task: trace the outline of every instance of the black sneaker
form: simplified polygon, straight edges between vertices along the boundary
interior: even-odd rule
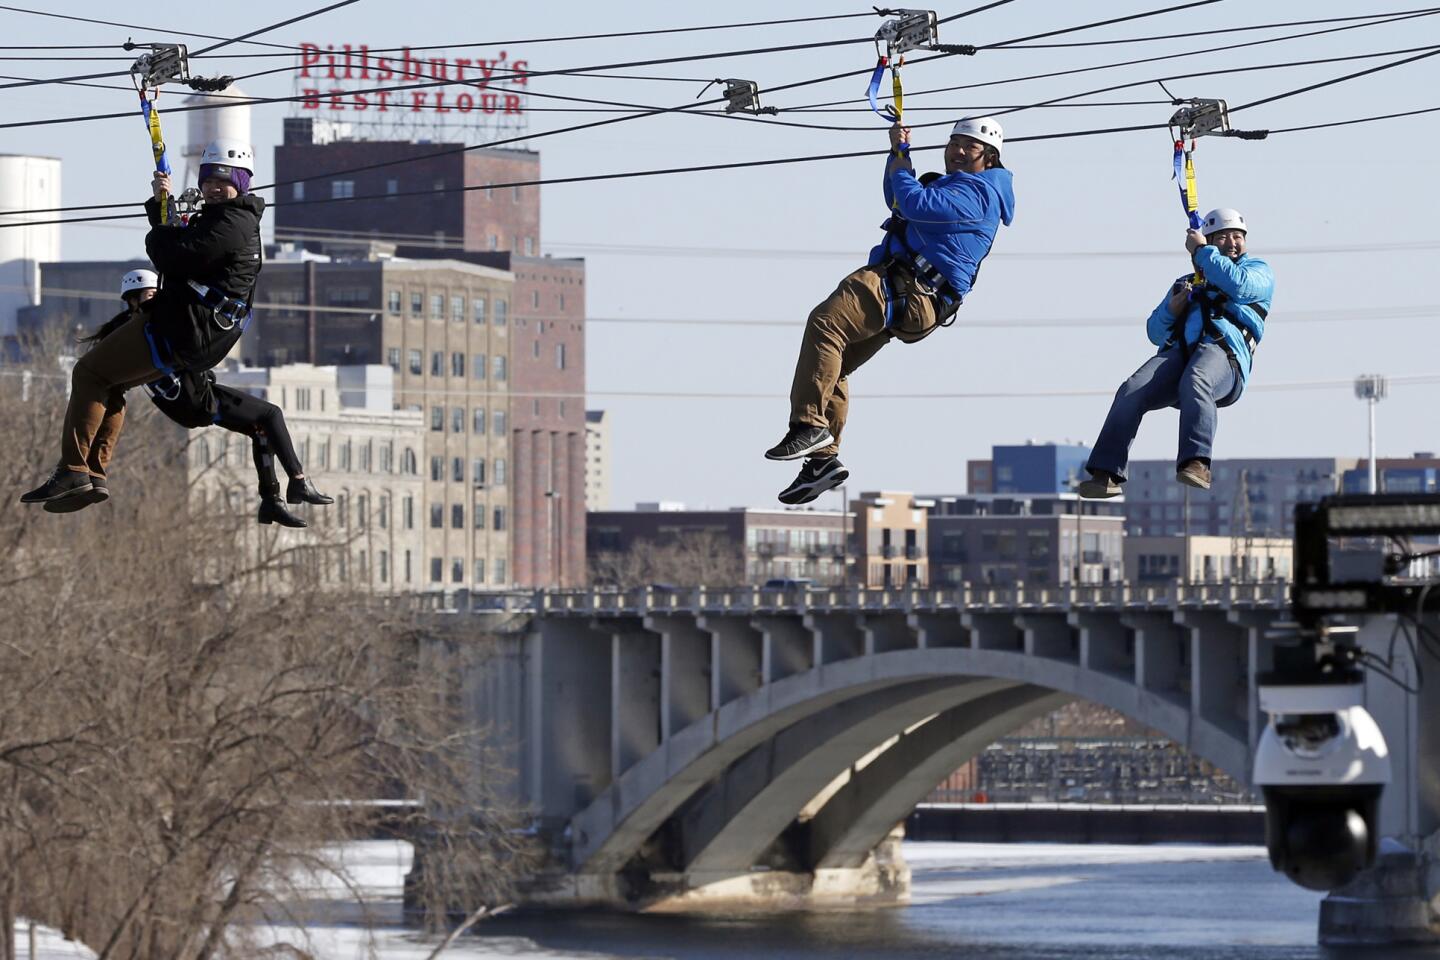
[[[792,425],[784,438],[778,444],[766,451],[765,458],[775,460],[791,460],[803,457],[832,443],[833,438],[828,428],[803,425]]]
[[[72,471],[62,466],[57,468],[51,476],[44,484],[22,495],[21,503],[47,503],[88,493],[93,488],[90,474]]]
[[[109,499],[107,478],[91,475],[91,488],[88,492],[46,502],[43,507],[46,512],[57,513],[67,513],[74,512]]]
[[[327,505],[335,503],[331,496],[320,494],[308,476],[298,479],[289,479],[285,500],[290,504],[308,503],[318,505]]]
[[[794,481],[777,496],[782,503],[793,505],[808,503],[818,498],[821,494],[838,486],[848,479],[849,472],[835,456],[821,459],[813,458],[807,460]]]

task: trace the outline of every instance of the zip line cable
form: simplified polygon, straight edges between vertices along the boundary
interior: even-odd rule
[[[1097,71],[1177,59],[1184,57],[1220,52],[1323,35],[1374,26],[1381,26],[1414,18],[1440,13],[1440,8],[1430,12],[1399,15],[1391,19],[1315,31],[1310,31],[1277,37],[1136,59],[1009,78],[907,92],[910,97],[984,88],[1065,76],[1070,76]],[[866,98],[853,98],[807,105],[811,107],[843,106],[868,104]],[[1298,63],[1319,64],[1332,62],[1341,58],[1325,57]],[[1203,73],[1182,75],[1173,79],[1217,74],[1225,71],[1210,71]],[[911,62],[924,62],[931,58],[922,58]],[[1117,89],[1108,87],[1103,90]]]
[[[151,27],[112,21],[96,19],[0,4],[0,11],[5,11],[97,25],[120,27],[136,31],[144,31],[157,34],[176,35],[225,41],[226,37],[158,27]],[[275,43],[247,39],[242,42],[252,45],[281,48],[298,52],[301,48]]]
[[[359,0],[339,0],[326,6],[246,33],[232,39],[227,39],[196,51],[191,55],[197,57],[203,57],[225,47],[320,15],[341,8],[352,5]]]
[[[433,196],[498,187],[539,186],[662,175],[767,166],[881,155],[889,151],[871,150],[720,164],[712,164],[561,178],[547,178],[499,183],[468,185],[438,190],[412,191],[344,198],[319,198],[285,201],[293,206],[333,202],[360,202],[412,196]],[[1167,80],[1303,66],[1421,51],[1425,53],[1342,77],[1232,109],[1244,109],[1337,83],[1411,63],[1440,52],[1440,45],[1337,58],[1276,64],[1270,64],[1178,75],[1158,79]],[[1010,143],[1063,139],[1168,128],[1165,122],[1033,135],[1009,138]],[[0,228],[28,225],[46,225],[55,223],[84,222],[139,218],[144,213],[136,213],[45,221],[18,221],[0,224]],[[0,216],[20,216],[38,213],[134,207],[133,203],[97,205],[78,205],[66,208],[46,208],[18,211],[0,211]],[[1042,104],[1034,104],[1018,109],[1028,109],[1088,95],[1155,83],[1154,79],[1110,86],[1092,91],[1055,98]],[[581,126],[594,126],[633,118],[628,116]],[[943,149],[943,145],[912,147],[912,151]],[[317,179],[350,171],[338,171],[307,178]],[[355,169],[372,169],[395,164],[383,163]],[[463,152],[479,148],[471,145],[453,152]],[[493,143],[511,142],[502,140]]]
[[[1338,127],[1412,116],[1440,111],[1440,106],[1396,113],[1320,123],[1284,128],[1274,128],[1269,131],[1271,135]]]

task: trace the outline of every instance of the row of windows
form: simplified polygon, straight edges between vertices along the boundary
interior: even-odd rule
[[[507,482],[507,464],[505,458],[495,458],[492,462],[490,485],[503,488]],[[482,458],[472,459],[470,475],[473,483],[476,487],[485,487],[487,483],[486,476],[486,460]],[[450,482],[462,483],[466,482],[466,469],[465,458],[455,456],[451,459]],[[444,456],[432,456],[430,463],[430,477],[432,481],[443,482],[446,478]]]
[[[505,558],[495,558],[492,565],[493,575],[491,582],[496,585],[507,584],[507,567]],[[452,558],[450,562],[450,578],[452,583],[464,583],[465,562],[460,558]],[[437,557],[430,560],[430,583],[443,583],[445,560]],[[474,562],[474,584],[485,584],[486,564],[484,558],[477,558]]]
[[[302,463],[313,465],[314,469],[365,472],[396,473],[397,458],[394,442],[335,440],[328,439],[313,442],[309,436],[300,439],[297,451]],[[214,438],[215,446],[212,453],[211,438],[201,436],[194,440],[194,462],[199,466],[224,466],[229,452],[229,459],[234,466],[245,466],[251,458],[251,443],[237,434],[231,441],[220,435]],[[418,475],[418,457],[411,447],[401,449],[398,459],[398,473],[405,475]]]
[[[491,321],[489,311],[492,306],[486,297],[476,296],[470,299],[468,314],[476,325],[483,325]],[[449,318],[454,322],[464,322],[467,316],[466,298],[462,295],[452,295],[448,298]],[[447,300],[445,294],[433,293],[429,295],[429,317],[433,319],[445,319]],[[496,298],[493,303],[493,322],[495,326],[505,326],[508,322],[508,301]],[[388,314],[399,316],[402,312],[402,292],[397,289],[389,289],[386,298]],[[425,295],[420,292],[410,292],[410,316],[415,317],[425,316]]]
[[[455,378],[465,378],[468,371],[474,380],[485,380],[487,376],[487,356],[482,353],[471,355],[468,359],[464,352],[451,352],[448,375]],[[508,360],[503,354],[491,357],[488,366],[489,374],[497,383],[508,380]],[[421,375],[425,372],[422,351],[418,349],[409,349],[407,356],[407,368],[410,374]],[[438,377],[446,375],[445,353],[441,351],[432,351],[430,359],[429,375]],[[400,362],[401,358],[400,348],[387,348],[386,362],[396,373],[401,372]]]
[[[464,407],[451,407],[450,412],[450,428],[452,433],[465,433],[467,420]],[[472,433],[483,436],[486,432],[486,410],[482,407],[475,407],[470,420]],[[442,405],[431,406],[430,429],[435,432],[445,432],[445,409]],[[491,416],[494,434],[498,437],[505,437],[507,428],[507,416],[505,410],[494,410]]]
[[[491,530],[502,532],[507,529],[507,509],[501,505],[490,510]],[[451,504],[450,509],[450,528],[455,529],[465,529],[465,508],[463,504]],[[442,529],[445,525],[445,509],[443,504],[431,504],[430,527],[434,529]],[[485,530],[487,511],[483,504],[476,504],[472,510],[474,529]]]

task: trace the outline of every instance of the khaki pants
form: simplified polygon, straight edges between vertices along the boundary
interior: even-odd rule
[[[72,387],[62,433],[60,464],[71,471],[103,477],[124,424],[124,390],[149,382],[161,375],[152,362],[149,344],[144,335],[144,316],[131,319],[98,343],[77,362],[72,374]]]
[[[813,309],[807,320],[791,391],[791,423],[828,428],[834,439],[832,444],[814,453],[814,457],[836,456],[848,411],[848,375],[871,358],[889,339],[884,322],[885,306],[880,267],[864,267],[847,276],[827,299]]]

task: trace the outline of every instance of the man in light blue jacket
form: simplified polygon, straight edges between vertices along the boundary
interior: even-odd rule
[[[1086,467],[1092,478],[1079,484],[1080,497],[1107,498],[1121,494],[1130,450],[1145,412],[1178,405],[1180,417],[1177,481],[1204,490],[1211,486],[1210,456],[1218,419],[1217,408],[1236,403],[1248,382],[1254,352],[1262,337],[1274,290],[1274,275],[1267,262],[1246,254],[1248,228],[1243,217],[1233,209],[1220,208],[1206,214],[1202,230],[1188,230],[1185,243],[1201,281],[1196,284],[1190,276],[1180,278],[1146,321],[1148,338],[1161,349],[1119,388]]]
[[[1001,165],[1002,129],[992,117],[957,121],[944,151],[945,173],[921,184],[909,159],[909,129],[893,125],[883,185],[884,200],[891,212],[885,239],[872,250],[867,265],[851,273],[808,317],[792,386],[788,433],[764,455],[773,460],[807,459],[796,479],[778,497],[785,504],[808,503],[849,477],[836,455],[848,408],[848,376],[893,338],[912,343],[950,322],[974,281],[1001,224],[1011,224],[1014,207],[1011,173]]]

